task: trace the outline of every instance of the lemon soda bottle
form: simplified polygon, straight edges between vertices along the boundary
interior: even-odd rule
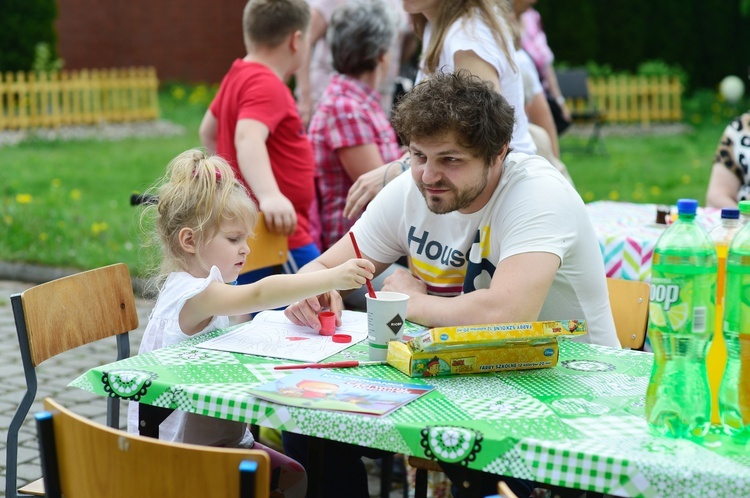
[[[713,338],[714,325],[717,260],[716,249],[708,234],[696,221],[697,201],[692,199],[680,199],[677,204],[679,218],[667,228],[656,243],[652,264],[648,332],[654,352],[654,361],[646,397],[646,415],[650,430],[656,434],[676,438],[703,438],[711,425],[711,398],[706,369],[706,354]]]
[[[738,443],[745,444],[750,440],[750,224],[746,224],[735,236],[730,246],[727,259],[727,269],[723,334],[727,351],[727,362],[719,393],[719,408],[724,431],[732,436]]]

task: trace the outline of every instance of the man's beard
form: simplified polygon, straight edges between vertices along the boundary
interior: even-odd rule
[[[469,207],[485,189],[488,183],[488,176],[489,170],[485,169],[483,175],[477,183],[459,191],[458,188],[449,181],[444,179],[438,183],[427,185],[423,182],[419,181],[417,185],[419,190],[425,199],[428,209],[436,214],[445,214]],[[434,189],[447,189],[453,194],[452,198],[444,193],[439,196],[433,196],[425,192],[426,187]]]

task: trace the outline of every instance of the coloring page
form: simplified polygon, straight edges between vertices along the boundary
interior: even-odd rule
[[[347,348],[367,338],[367,313],[346,310],[342,311],[342,325],[336,328],[336,334],[350,334],[353,340],[348,343],[333,342],[331,336],[323,336],[311,328],[296,325],[290,322],[281,310],[268,310],[260,313],[251,321],[227,333],[199,344],[198,347],[260,356],[309,362],[318,362]]]

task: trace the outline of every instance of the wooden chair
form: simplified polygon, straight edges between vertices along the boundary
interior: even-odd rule
[[[42,362],[68,350],[108,337],[116,336],[117,360],[129,357],[129,332],[138,327],[138,319],[131,279],[127,265],[120,263],[62,278],[33,287],[23,292],[10,296],[20,348],[21,357],[26,381],[26,391],[8,427],[5,496],[9,498],[30,495],[45,495],[40,480],[17,491],[17,464],[19,431],[36,397],[38,384],[36,368]],[[119,399],[107,398],[107,426],[119,427]]]
[[[517,497],[504,481],[498,481],[498,498],[517,498]]]
[[[70,411],[48,397],[44,401],[45,411],[36,414],[37,427],[44,480],[47,497],[95,498],[170,497],[191,498],[218,497],[269,498],[270,471],[270,459],[265,451],[212,447],[162,441],[128,433],[95,423]]]
[[[590,153],[595,151],[597,144],[601,143],[604,147],[603,141],[601,141],[601,129],[604,122],[604,113],[596,108],[596,104],[590,96],[588,86],[588,72],[584,69],[571,69],[556,72],[556,74],[561,93],[565,97],[568,102],[572,121],[579,123],[591,123],[593,127],[592,133],[583,149]]]
[[[609,297],[617,334],[622,347],[637,350],[642,350],[644,345],[648,321],[650,285],[646,282],[625,280],[614,278],[607,278]]]
[[[415,498],[426,498],[428,489],[428,471],[438,472],[442,472],[442,469],[437,461],[415,456],[408,456],[408,464],[415,469],[415,473],[414,494]]]
[[[285,235],[270,232],[266,225],[263,213],[259,211],[259,216],[253,236],[249,237],[247,241],[250,251],[249,256],[240,272],[241,274],[263,268],[273,267],[277,270],[276,273],[281,273],[281,266],[287,261],[288,255],[288,241]],[[158,203],[158,196],[147,194],[131,194],[130,199],[130,204],[134,206],[154,204]]]
[[[247,241],[250,251],[245,263],[240,272],[240,274],[259,269],[270,267],[280,267],[288,260],[288,238],[284,235],[270,232],[266,225],[263,213],[260,212],[253,236],[249,237]],[[278,273],[281,273],[280,268]]]

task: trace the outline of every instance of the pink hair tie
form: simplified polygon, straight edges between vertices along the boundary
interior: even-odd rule
[[[220,171],[216,167],[215,169],[215,176],[217,181],[219,181],[222,179],[222,175]],[[194,174],[193,176],[195,179],[198,175],[198,169],[194,170]]]

